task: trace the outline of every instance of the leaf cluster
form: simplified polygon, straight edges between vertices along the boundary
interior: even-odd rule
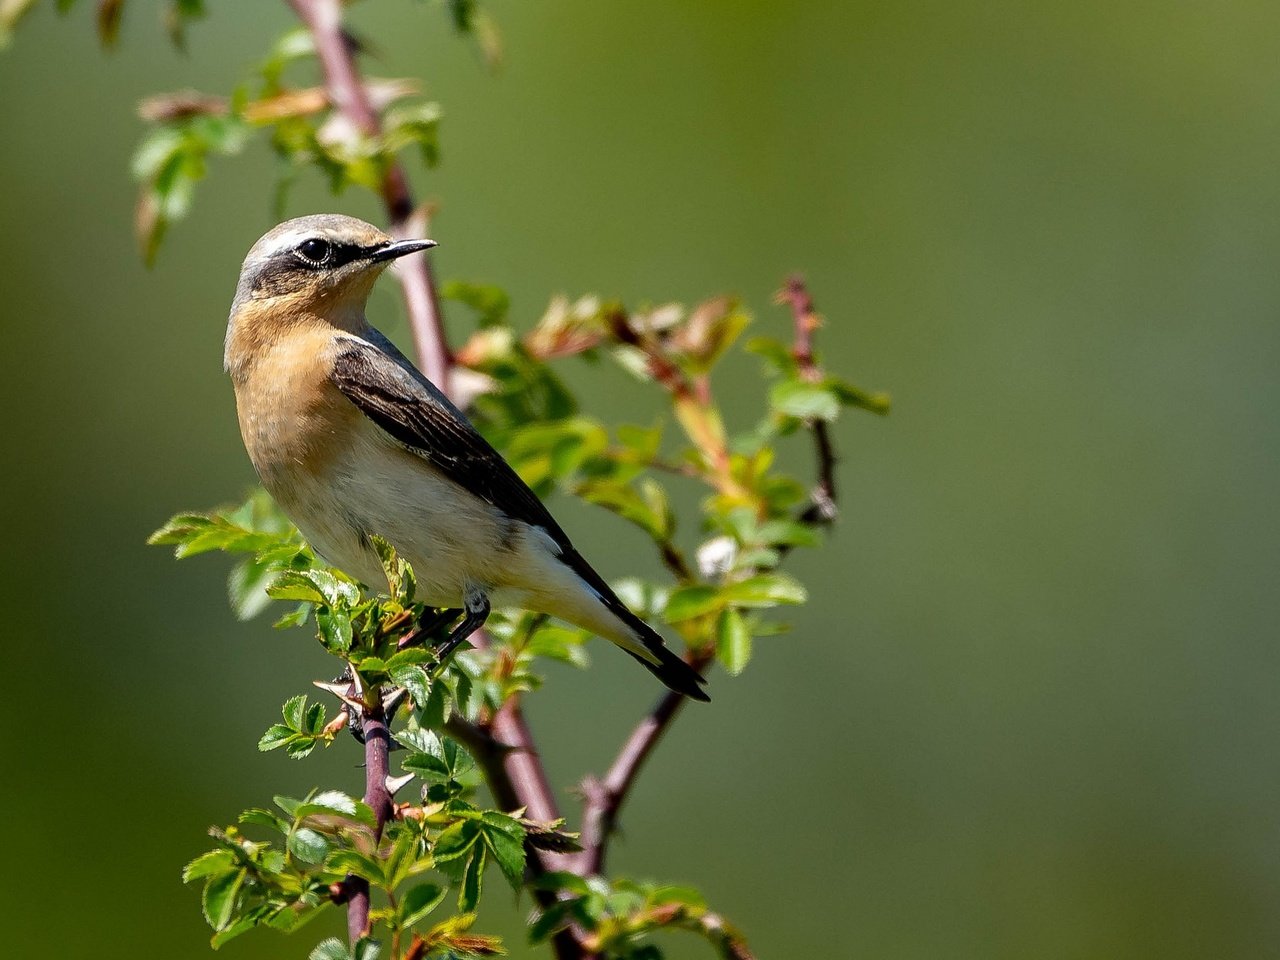
[[[582,877],[570,872],[549,872],[540,878],[537,885],[558,895],[553,904],[540,910],[530,925],[530,940],[534,943],[544,942],[572,924],[580,933],[587,948],[607,960],[663,960],[664,953],[652,934],[672,930],[684,930],[704,937],[724,960],[751,960],[742,935],[710,910],[700,892],[688,887],[639,882],[623,878]]]

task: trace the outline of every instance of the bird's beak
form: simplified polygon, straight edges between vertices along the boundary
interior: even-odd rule
[[[438,246],[435,241],[427,239],[419,240],[404,240],[392,242],[372,252],[370,259],[374,262],[384,262]]]

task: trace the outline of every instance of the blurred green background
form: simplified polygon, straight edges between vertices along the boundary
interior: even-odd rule
[[[793,558],[814,599],[738,680],[713,677],[714,705],[687,711],[635,792],[613,866],[638,875],[693,882],[748,933],[761,958],[1256,958],[1280,956],[1280,775],[1277,620],[1280,303],[1280,7],[1264,0],[1200,3],[677,0],[493,2],[509,57],[493,77],[432,6],[383,0],[354,11],[380,52],[372,73],[422,76],[446,109],[443,167],[412,173],[420,195],[443,201],[433,228],[443,275],[505,285],[526,325],[554,293],[602,292],[636,304],[736,291],[757,309],[758,329],[784,333],[787,319],[769,300],[787,270],[804,269],[829,326],[821,335],[831,366],[896,398],[889,420],[850,415],[837,426],[845,516],[828,549]],[[204,957],[207,931],[177,869],[203,846],[203,829],[280,790],[360,783],[349,746],[297,765],[253,747],[282,700],[329,666],[305,635],[235,623],[224,602],[221,558],[178,563],[142,539],[170,513],[231,500],[252,482],[220,363],[224,321],[242,254],[271,223],[272,161],[264,148],[214,165],[190,219],[173,230],[154,272],[141,267],[132,243],[128,158],[142,131],[133,106],[143,94],[182,87],[228,91],[291,20],[283,4],[239,0],[192,28],[186,57],[168,47],[151,4],[130,3],[118,50],[98,51],[87,6],[61,23],[43,3],[0,59],[0,322],[3,326],[4,717],[0,777],[6,955]],[[558,669],[528,708],[558,785],[602,768],[656,687],[631,661],[598,643],[589,674]],[[653,567],[643,538],[595,510],[560,502],[565,527],[608,576]],[[576,381],[600,417],[648,420],[660,400],[608,373]],[[332,197],[313,179],[296,192],[288,212],[378,213],[365,196]],[[754,363],[739,362],[720,385],[741,425],[758,414]],[[226,947],[231,958],[306,956],[312,929],[292,941],[261,933]],[[396,292],[387,280],[371,302],[372,318],[404,341]],[[512,935],[520,912],[496,891],[485,921]],[[674,958],[708,957],[704,945],[669,940]]]

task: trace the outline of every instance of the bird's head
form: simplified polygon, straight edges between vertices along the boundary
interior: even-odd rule
[[[243,264],[230,317],[231,327],[250,324],[255,327],[289,323],[301,316],[320,318],[348,329],[363,323],[364,308],[373,283],[392,260],[434,247],[434,240],[396,240],[371,224],[343,215],[325,214],[292,219],[274,227],[254,244]]]

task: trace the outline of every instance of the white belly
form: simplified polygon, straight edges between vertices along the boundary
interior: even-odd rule
[[[422,459],[400,447],[374,425],[355,431],[353,442],[316,473],[299,469],[268,482],[269,489],[317,553],[330,563],[376,590],[385,588],[385,576],[367,538],[373,533],[387,540],[412,564],[418,583],[418,598],[434,606],[460,606],[468,585],[491,591],[508,585],[510,570],[505,560],[523,537],[515,524],[479,498],[467,494]]]

